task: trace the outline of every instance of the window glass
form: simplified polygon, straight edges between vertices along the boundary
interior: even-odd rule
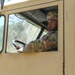
[[[30,21],[26,19],[20,17],[22,16],[16,17],[18,16],[14,14],[10,14],[12,15],[9,15],[9,19],[8,28],[8,35],[7,48],[7,52],[9,52],[13,53],[17,52],[12,43],[13,40],[19,40],[25,43],[26,44],[30,42],[31,41],[35,40],[37,37],[41,29],[41,27],[36,24],[31,22],[32,21]],[[14,18],[13,19],[13,17],[14,17]]]
[[[3,43],[3,37],[4,25],[4,20],[5,20],[4,16],[0,16],[0,53],[2,51]]]
[[[40,38],[41,38],[48,33],[48,30],[44,30]]]
[[[5,0],[5,1],[4,5],[8,5],[15,4],[23,2],[26,2],[30,0]]]

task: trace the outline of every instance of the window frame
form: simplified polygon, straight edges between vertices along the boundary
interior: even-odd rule
[[[63,45],[64,41],[63,42],[64,30],[63,32],[63,15],[59,16],[61,14],[63,14],[63,10],[62,11],[59,9],[63,9],[63,5],[62,6],[63,2],[64,1],[57,1],[53,2],[42,3],[35,5],[36,4],[32,5],[30,4],[26,7],[25,8],[23,7],[16,10],[16,8],[13,8],[15,9],[10,11],[9,9],[8,14],[8,15],[14,13],[20,12],[27,11],[35,9],[46,8],[47,7],[58,6],[58,15],[59,13],[58,17],[58,51],[63,51],[63,47],[64,49]],[[61,22],[62,24],[61,23],[62,26],[60,26],[59,25]],[[62,36],[61,34],[62,32]],[[60,35],[60,39],[59,37]],[[45,7],[45,5],[46,5],[46,6]],[[61,19],[60,20],[60,18],[61,18]],[[59,32],[60,32],[60,33],[59,34]]]
[[[5,32],[5,28],[6,20],[6,16],[3,14],[0,15],[0,16],[4,16],[4,23],[3,32],[3,36],[2,34],[3,38],[2,40],[3,40],[2,46],[2,50],[0,52],[1,54],[3,52],[4,46],[4,42]]]

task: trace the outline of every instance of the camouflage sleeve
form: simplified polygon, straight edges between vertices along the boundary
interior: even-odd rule
[[[57,42],[55,41],[44,41],[45,45],[45,49],[44,47],[43,51],[52,51],[57,48]]]
[[[55,50],[56,52],[58,43],[56,42],[58,42],[57,38],[57,34],[55,33],[51,33],[53,34],[46,34],[46,35],[42,37],[42,42],[44,42],[45,46],[44,44],[45,48],[44,47],[43,51],[54,51]]]
[[[33,41],[26,45],[23,49],[24,52],[42,52],[50,50],[57,48],[57,40],[55,34],[50,37],[51,36],[45,36],[44,38],[37,40]]]
[[[22,50],[25,52],[42,52],[44,48],[45,47],[43,42],[40,40],[36,40],[34,41],[33,41],[26,45],[24,49]]]
[[[55,47],[56,47],[56,42],[50,41],[52,42],[44,41],[46,40],[39,41],[41,40],[35,40],[37,41],[33,41],[26,45],[24,49],[22,50],[25,52],[43,52],[47,50],[52,49]]]

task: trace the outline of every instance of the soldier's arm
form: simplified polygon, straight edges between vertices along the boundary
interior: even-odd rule
[[[42,52],[43,48],[43,44],[41,40],[37,40],[33,41],[26,45],[24,49],[22,50],[25,52]]]
[[[31,42],[30,43],[26,45],[26,46],[23,50],[23,52],[42,52],[48,50],[46,49],[51,49],[57,46],[57,43],[55,41],[51,41],[49,42],[44,40],[42,41],[39,40]]]
[[[43,51],[47,51],[48,50],[49,51],[57,48],[57,42],[55,41],[43,41],[45,45],[44,44],[45,47]]]

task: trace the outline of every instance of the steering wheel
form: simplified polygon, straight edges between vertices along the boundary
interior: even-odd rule
[[[16,45],[16,43],[19,43],[23,45],[24,48],[26,44],[18,40],[13,40],[12,43],[17,50],[19,46]]]

